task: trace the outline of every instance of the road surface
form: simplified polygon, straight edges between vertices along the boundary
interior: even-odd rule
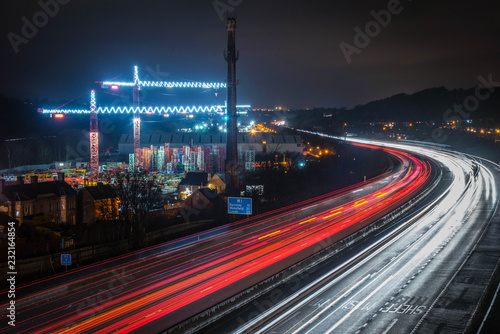
[[[415,208],[413,213],[401,220],[382,235],[370,237],[349,251],[324,265],[314,277],[293,291],[284,286],[283,290],[286,297],[278,301],[272,299],[270,294],[254,301],[253,306],[261,305],[259,315],[242,324],[252,306],[235,317],[240,325],[236,333],[411,333],[462,333],[468,326],[483,293],[494,265],[481,272],[481,257],[470,260],[496,213],[498,205],[499,166],[490,162],[451,152],[394,144],[367,142],[373,144],[416,152],[432,158],[440,163],[444,171],[442,186],[426,203]],[[213,325],[212,329],[232,328],[236,322],[226,320]],[[499,254],[490,252],[489,256],[494,256],[491,262],[496,263]],[[488,256],[488,249],[481,251]]]
[[[16,295],[16,328],[2,327],[0,330],[9,333],[45,332],[58,333],[129,333],[160,332],[220,302],[328,246],[386,214],[420,193],[433,180],[432,160],[389,148],[382,148],[401,162],[400,166],[395,170],[367,182],[250,219],[227,225],[185,238],[81,268],[59,275],[18,287]]]

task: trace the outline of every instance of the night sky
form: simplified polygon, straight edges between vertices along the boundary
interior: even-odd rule
[[[412,93],[429,87],[468,88],[478,85],[477,77],[491,75],[500,82],[500,21],[493,1],[401,1],[398,6],[396,1],[335,1],[193,0],[62,0],[57,13],[51,17],[39,13],[42,9],[38,1],[8,0],[2,2],[1,25],[2,32],[0,92],[8,96],[59,99],[73,99],[86,94],[94,85],[94,81],[112,79],[132,81],[132,67],[138,64],[143,78],[153,75],[164,80],[225,81],[226,63],[223,58],[227,34],[225,24],[220,18],[224,11],[223,4],[234,4],[237,11],[237,48],[241,53],[237,64],[238,88],[238,102],[260,107],[287,106],[291,108],[312,107],[349,107],[400,93]],[[365,32],[365,25],[374,19],[370,11],[387,10],[388,6],[395,12],[386,26],[372,25],[370,41],[351,54],[351,63],[347,62],[339,45],[343,42],[355,47],[355,26]],[[20,43],[16,54],[9,37],[23,38],[23,16],[32,24],[34,15],[41,21],[37,34]],[[50,4],[56,0],[41,0]]]

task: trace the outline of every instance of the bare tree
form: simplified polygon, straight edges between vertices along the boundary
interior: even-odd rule
[[[160,196],[161,192],[160,188],[155,185],[154,180],[149,180],[146,174],[142,173],[120,175],[117,180],[117,184],[115,189],[120,199],[120,219],[125,223],[124,226],[130,228],[130,236],[134,246],[138,248],[142,246],[145,233],[145,229],[143,224],[145,216],[154,208],[160,205]]]

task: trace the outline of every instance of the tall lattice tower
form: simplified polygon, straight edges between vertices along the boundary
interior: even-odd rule
[[[134,108],[133,117],[133,124],[134,128],[133,132],[134,142],[135,167],[136,169],[142,166],[140,142],[140,115],[138,109],[140,105],[140,89],[138,71],[138,67],[134,65],[134,75],[133,98],[133,104]]]
[[[90,171],[91,179],[94,183],[97,181],[99,170],[99,152],[98,147],[99,143],[98,136],[98,122],[96,101],[95,94],[95,90],[91,90],[90,111],[90,135],[89,133],[90,141]]]

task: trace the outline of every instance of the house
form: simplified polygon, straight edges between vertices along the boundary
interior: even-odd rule
[[[216,190],[219,195],[225,191],[225,184],[223,180],[215,173],[195,172],[188,172],[183,180],[182,179],[178,186],[178,192],[181,196],[181,199],[185,199],[197,190],[203,188],[207,188]]]
[[[196,190],[182,202],[180,212],[186,222],[207,219],[220,219],[224,213],[224,201],[219,197],[216,189],[202,188]]]
[[[57,181],[39,182],[37,175],[31,176],[29,184],[24,184],[24,178],[19,177],[16,185],[5,185],[5,180],[0,180],[0,211],[18,220],[20,226],[27,220],[31,220],[37,217],[47,220],[48,219],[57,224],[67,224],[74,225],[76,222],[76,191],[68,184],[64,180],[64,173],[59,172]]]
[[[102,221],[118,219],[120,199],[112,186],[99,183],[95,186],[83,187],[77,194],[78,216],[79,223],[92,224],[99,220],[104,220]]]

